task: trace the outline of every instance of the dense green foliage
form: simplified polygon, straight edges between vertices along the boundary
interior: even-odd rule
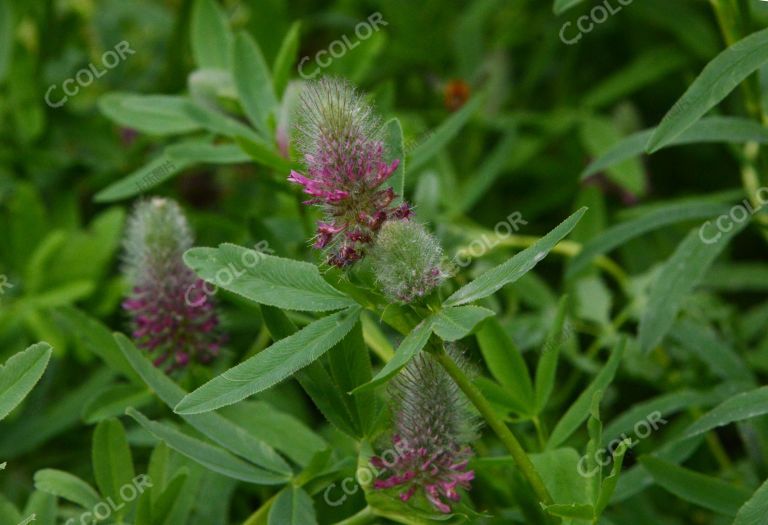
[[[319,2],[276,0],[0,0],[0,525],[107,523],[139,525],[284,525],[392,523],[766,525],[768,521],[768,360],[768,28],[768,3],[755,0],[524,0]],[[353,152],[354,136],[327,137],[328,129],[355,130],[371,141],[360,147],[387,179],[373,189],[356,179],[362,205],[343,187],[318,210],[296,184],[316,166],[324,140]],[[362,98],[342,101],[344,89],[309,100],[333,126],[307,122],[306,86],[322,78],[348,80]],[[360,226],[341,263],[320,249],[336,233],[328,215]],[[163,361],[157,361],[155,334],[168,328]],[[186,352],[194,337],[201,352]],[[355,157],[344,168],[361,169]]]

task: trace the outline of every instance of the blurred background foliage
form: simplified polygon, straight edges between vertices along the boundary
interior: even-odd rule
[[[699,72],[724,46],[710,3],[699,0],[638,0],[570,46],[559,39],[563,24],[590,10],[587,4],[555,17],[549,3],[538,0],[419,1],[243,0],[218,4],[234,33],[243,30],[257,42],[267,64],[275,64],[286,34],[298,29],[298,57],[311,57],[345,34],[354,40],[355,25],[379,11],[387,24],[321,72],[348,77],[371,97],[381,115],[401,119],[408,169],[406,192],[421,219],[429,224],[452,255],[516,211],[527,221],[517,235],[541,235],[582,204],[591,208],[570,239],[582,243],[613,225],[676,202],[722,203],[740,200],[739,160],[732,145],[695,143],[629,159],[583,180],[581,175],[590,162],[629,134],[655,126]],[[247,120],[229,84],[196,63],[192,40],[193,0],[0,0],[0,272],[13,285],[0,295],[0,361],[39,339],[51,343],[56,359],[23,408],[0,426],[0,459],[10,461],[0,480],[0,491],[11,501],[25,501],[37,468],[60,467],[87,478],[89,446],[90,425],[102,417],[93,402],[116,385],[113,371],[103,366],[81,336],[84,315],[118,331],[126,326],[118,305],[127,288],[119,272],[120,240],[127,210],[138,193],[168,195],[180,201],[189,214],[200,246],[231,242],[250,246],[265,239],[277,255],[316,260],[306,244],[312,222],[297,205],[296,190],[285,183],[287,160],[253,161],[241,152],[225,163],[212,162],[194,146],[169,152],[174,168],[151,187],[133,189],[146,167],[181,142],[176,133],[146,133],[121,124],[119,93],[181,95],[204,108],[221,110],[240,123]],[[614,412],[679,387],[710,389],[721,374],[716,365],[698,360],[684,334],[701,333],[737,353],[762,377],[768,372],[768,269],[765,243],[755,228],[746,230],[728,247],[730,264],[716,265],[685,309],[691,324],[680,327],[668,351],[643,355],[631,348],[616,387],[605,394]],[[596,356],[580,352],[591,340],[609,341],[621,327],[635,326],[648,282],[696,221],[682,221],[628,241],[611,254],[629,281],[592,270],[568,281],[561,278],[562,257],[549,259],[537,271],[497,294],[501,325],[525,354],[541,342],[556,313],[557,295],[567,290],[575,299],[569,315],[576,332],[564,354],[570,363],[555,396],[561,406],[597,367]],[[222,292],[231,344],[217,370],[264,347],[268,339],[257,308]],[[92,63],[123,40],[136,52],[57,108],[46,104],[44,94]],[[655,504],[641,498],[614,514],[618,524],[632,509],[654,523],[698,523],[717,523],[705,511],[665,509],[664,495]],[[258,398],[312,427],[322,420],[292,381]],[[723,434],[727,449],[756,462],[747,477],[766,475],[764,429],[761,423],[743,440],[733,430]],[[514,236],[495,247],[458,278],[464,280],[501,261],[526,240]],[[249,497],[232,499],[231,520],[246,518],[269,493],[260,488],[239,488]],[[480,476],[477,503],[497,508],[511,490]],[[192,139],[216,145],[231,143],[197,123],[188,127]],[[306,439],[332,440],[339,451],[353,444],[325,425]],[[742,93],[735,91],[717,110],[725,115],[745,115]],[[752,2],[754,25],[768,24],[768,3]],[[267,131],[274,132],[291,106],[286,94]],[[197,369],[184,380],[194,385],[213,373]],[[227,510],[196,517],[198,523],[216,523]],[[134,428],[128,433],[132,444],[147,444],[147,436]],[[768,108],[768,84],[761,82],[761,102]],[[701,468],[712,468],[711,457],[701,452]],[[279,153],[273,137],[263,137],[273,154]],[[231,495],[235,484],[228,482],[216,488]],[[198,472],[200,486],[217,483]],[[319,515],[336,511],[318,504]]]

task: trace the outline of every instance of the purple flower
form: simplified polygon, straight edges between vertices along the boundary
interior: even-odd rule
[[[379,138],[379,122],[369,105],[344,80],[323,78],[309,83],[302,94],[298,128],[299,141],[306,169],[306,175],[293,170],[287,180],[303,186],[305,193],[312,197],[304,203],[321,206],[325,213],[325,220],[319,223],[314,248],[328,250],[328,263],[338,267],[348,266],[363,257],[367,247],[374,239],[382,223],[391,218],[408,218],[412,212],[407,203],[396,204],[396,195],[392,188],[383,186],[399,165],[399,160],[386,162],[383,142]]]
[[[219,322],[212,299],[203,289],[203,282],[183,263],[182,254],[192,246],[192,238],[188,224],[179,206],[172,200],[154,198],[137,204],[128,223],[125,241],[124,271],[133,286],[130,296],[123,303],[123,308],[130,316],[133,340],[151,356],[155,365],[170,371],[186,366],[190,361],[207,362],[219,353],[223,338],[218,329]]]
[[[422,353],[410,362],[391,384],[395,432],[392,437],[394,460],[387,453],[371,458],[371,464],[378,469],[383,469],[382,477],[374,481],[374,487],[381,490],[398,488],[401,501],[408,501],[420,491],[436,509],[444,513],[451,513],[450,503],[461,500],[457,488],[470,489],[470,483],[474,478],[474,472],[467,469],[468,460],[472,457],[472,450],[466,445],[472,437],[475,427],[475,416],[469,411],[466,399],[452,380],[429,354]]]

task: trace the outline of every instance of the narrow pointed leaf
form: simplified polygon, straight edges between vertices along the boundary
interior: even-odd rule
[[[734,422],[741,421],[768,414],[768,385],[759,388],[738,394],[726,400],[705,414],[691,425],[684,434],[684,438],[689,438],[729,424]]]
[[[251,36],[244,32],[240,32],[235,36],[232,59],[232,72],[234,81],[238,91],[240,101],[249,120],[265,139],[269,140],[272,134],[268,125],[268,118],[275,108],[277,104],[270,73],[262,53],[258,45]]]
[[[217,248],[192,248],[184,254],[184,262],[206,281],[258,303],[291,310],[308,311],[318,311],[337,310],[355,305],[354,301],[326,282],[315,265],[300,261],[272,256],[243,247],[230,244],[222,244]]]
[[[461,288],[454,293],[444,302],[444,306],[454,306],[464,304],[489,296],[504,286],[517,280],[535,267],[537,263],[543,259],[555,245],[567,235],[576,225],[586,211],[586,208],[581,208],[530,247],[518,253],[504,263],[487,271],[471,282]]]
[[[395,352],[394,356],[374,378],[369,382],[355,389],[352,393],[356,393],[373,388],[385,382],[396,374],[405,366],[423,349],[432,333],[433,322],[433,318],[427,318],[414,328],[403,340]]]
[[[730,240],[750,222],[744,220],[741,224],[735,224],[729,232],[718,232],[718,240],[710,243],[704,242],[700,228],[694,228],[678,246],[674,253],[665,263],[652,286],[648,303],[639,324],[639,339],[641,351],[649,351],[661,341],[675,322],[679,310],[684,300],[702,279],[713,262],[728,244]],[[706,238],[714,237],[714,233],[708,233]]]
[[[43,374],[51,357],[52,349],[47,343],[41,342],[31,346],[8,359],[4,366],[0,366],[0,420],[7,416],[15,407],[21,403],[37,383]]]
[[[646,468],[657,484],[678,497],[684,500],[717,513],[728,516],[736,516],[739,509],[748,499],[750,494],[747,490],[728,483],[718,478],[708,476],[668,462],[653,456],[642,456],[639,461]]]
[[[450,307],[442,310],[434,316],[434,332],[445,341],[455,341],[463,338],[470,334],[477,324],[483,320],[496,314],[487,308],[471,305],[463,305],[465,306]]]
[[[130,408],[125,412],[134,419],[149,432],[158,439],[164,441],[170,448],[196,462],[208,469],[231,478],[256,484],[271,485],[278,485],[286,482],[286,477],[278,474],[260,469],[242,460],[220,448],[185,434],[169,425],[150,420],[136,410]]]
[[[210,412],[205,414],[181,415],[184,420],[207,437],[226,449],[259,466],[286,476],[290,475],[292,471],[287,462],[260,438],[230,420],[215,412]],[[115,339],[124,356],[139,376],[169,408],[173,408],[188,394],[164,373],[143,356],[131,341],[122,334],[116,334]]]
[[[275,343],[265,350],[218,376],[183,398],[175,409],[178,414],[194,414],[206,412],[235,403],[277,384],[317,359],[335,345],[352,329],[359,318],[360,308],[354,307],[318,320],[308,325],[298,332]]]
[[[722,52],[709,63],[685,93],[674,105],[665,116],[649,140],[646,147],[647,151],[653,153],[668,144],[696,122],[708,111],[724,99],[746,78],[768,62],[768,29],[764,29],[746,37]]]
[[[566,441],[571,435],[586,419],[589,415],[593,394],[599,390],[604,390],[613,380],[623,357],[627,342],[623,337],[615,346],[607,362],[597,375],[591,384],[581,394],[556,425],[547,444],[547,449],[554,449]]]

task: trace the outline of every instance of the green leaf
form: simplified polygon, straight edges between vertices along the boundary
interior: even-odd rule
[[[690,425],[684,434],[683,440],[729,424],[733,422],[740,421],[768,414],[768,385],[745,392],[740,393],[724,401]]]
[[[94,197],[95,202],[110,202],[125,199],[139,194],[162,183],[187,168],[191,163],[180,160],[173,160],[164,153],[137,170],[100,191]],[[192,144],[199,144],[197,140]]]
[[[583,0],[555,0],[553,8],[555,14],[560,15],[577,5],[583,2]]]
[[[639,324],[639,339],[641,351],[649,351],[663,339],[674,323],[683,301],[702,279],[710,266],[727,245],[730,240],[750,222],[744,221],[739,224],[734,225],[730,231],[722,233],[720,238],[716,242],[708,243],[703,241],[700,228],[693,229],[679,245],[673,254],[664,264],[652,286],[647,305]]]
[[[232,404],[275,385],[316,360],[336,344],[352,329],[359,318],[360,309],[356,306],[315,321],[293,335],[280,340],[261,352],[218,376],[184,397],[174,410],[180,414],[197,414]]]
[[[735,520],[732,525],[761,525],[765,523],[765,517],[768,516],[768,480],[761,485],[744,505],[739,509]]]
[[[123,426],[117,418],[101,421],[95,428],[93,438],[92,456],[94,475],[98,487],[104,497],[110,498],[116,503],[124,500],[120,490],[126,485],[130,485],[135,475],[131,453]],[[115,510],[116,516],[123,517],[127,509],[123,507]]]
[[[629,446],[629,440],[622,440],[613,455],[613,465],[610,475],[602,481],[599,497],[595,505],[595,516],[600,516],[607,507],[614,492],[620,476],[624,458]]]
[[[9,0],[0,1],[0,85],[5,80],[11,61],[12,53],[14,45],[14,17],[12,7],[12,2]]]
[[[264,401],[244,401],[222,409],[222,415],[232,422],[287,456],[301,466],[306,466],[315,454],[329,447],[326,441],[297,418],[290,414],[281,411]]]
[[[270,446],[235,423],[216,413],[192,415],[182,415],[183,419],[197,430],[223,447],[260,466],[285,476],[290,476],[292,472],[289,466]],[[115,339],[124,356],[141,378],[169,408],[175,407],[187,393],[147,359],[128,338],[121,334],[115,334]]]
[[[653,153],[668,144],[697,121],[708,111],[721,101],[745,79],[768,62],[768,29],[764,29],[746,37],[722,52],[706,66],[702,72],[665,116],[650,138],[646,147],[648,152]]]
[[[459,306],[446,308],[434,315],[434,322],[433,329],[435,333],[445,341],[455,341],[466,337],[475,327],[479,323],[485,319],[495,315],[495,312],[486,308],[473,305]]]
[[[124,356],[115,341],[112,333],[103,323],[78,309],[69,306],[57,309],[57,316],[63,319],[68,326],[72,334],[81,340],[85,348],[101,359],[109,368],[129,379],[136,385],[142,385],[143,383],[140,377],[134,370]]]
[[[196,63],[199,68],[210,68],[229,69],[229,50],[231,35],[228,29],[228,23],[224,14],[213,0],[196,0],[192,10],[191,32],[190,31],[192,52]]]
[[[132,385],[128,385],[121,384],[109,387],[88,403],[83,410],[83,418],[86,423],[91,424],[97,423],[106,419],[123,415],[127,407],[132,406],[136,408],[141,407],[149,403],[153,398],[150,392],[143,386],[139,387]]]
[[[403,134],[401,125],[397,117],[387,121],[382,127],[383,131],[386,157],[384,162],[391,163],[396,159],[399,160],[399,165],[393,174],[387,179],[386,184],[394,190],[396,197],[395,202],[401,202],[404,197],[405,167],[406,160],[404,151]]]
[[[494,378],[503,386],[507,394],[514,399],[516,405],[527,407],[532,407],[534,400],[534,392],[529,371],[520,351],[513,341],[507,334],[497,319],[493,318],[486,321],[476,335],[477,340],[486,365]]]
[[[612,382],[624,354],[627,342],[626,338],[621,338],[615,347],[607,362],[597,375],[593,381],[579,396],[562,417],[553,430],[547,445],[547,450],[556,448],[568,439],[571,435],[583,422],[589,416],[593,395],[599,390],[604,390]]]
[[[56,525],[56,519],[58,512],[57,498],[53,495],[39,491],[34,491],[29,498],[22,516],[34,516],[35,520],[30,522],[30,525]]]
[[[235,140],[239,137],[245,137],[256,142],[262,140],[260,136],[248,126],[236,119],[209,107],[191,102],[184,105],[184,110],[189,117],[209,131],[216,134],[228,137]]]
[[[104,95],[98,99],[98,107],[105,116],[118,124],[147,134],[159,136],[183,134],[199,130],[201,125],[191,118],[185,110],[188,99],[180,96],[166,95],[145,95],[123,92],[113,92]]]
[[[581,208],[530,247],[518,253],[504,263],[485,272],[476,279],[461,288],[451,295],[442,305],[447,306],[454,306],[471,302],[488,296],[494,293],[505,285],[515,281],[531,270],[548,254],[550,250],[572,230],[586,211],[586,208]]]
[[[746,363],[732,347],[720,338],[716,332],[707,324],[689,319],[682,319],[674,325],[670,335],[678,344],[690,354],[703,361],[714,374],[726,380],[751,384],[756,382],[753,374]]]
[[[640,462],[652,476],[656,484],[682,499],[717,513],[729,516],[736,516],[739,509],[749,498],[750,493],[744,489],[715,478],[678,466],[653,456],[641,456]]]
[[[383,383],[395,375],[405,366],[423,349],[432,333],[433,323],[433,318],[430,317],[421,321],[403,340],[395,352],[393,357],[371,381],[353,390],[354,394],[374,388]]]
[[[235,36],[232,59],[232,75],[239,94],[239,98],[248,119],[267,141],[273,137],[267,121],[276,107],[277,103],[269,70],[260,48],[250,35],[244,32],[240,32]]]
[[[250,156],[245,153],[237,144],[231,144],[225,143],[221,144],[211,143],[207,141],[187,141],[169,146],[165,149],[164,155],[168,157],[172,163],[187,166],[195,164],[235,164],[246,163],[250,161]]]
[[[620,101],[632,93],[659,80],[663,77],[676,70],[687,62],[687,54],[675,48],[666,47],[664,48],[653,48],[644,52],[621,69],[606,78],[585,94],[580,102],[584,106],[594,108],[607,106]]]
[[[709,218],[728,211],[728,206],[719,203],[696,201],[679,203],[665,204],[635,219],[629,220],[613,226],[586,242],[579,253],[571,261],[566,271],[566,278],[570,279],[588,265],[594,259],[633,239],[667,225],[690,220]]]
[[[563,328],[566,315],[568,296],[563,296],[558,304],[557,311],[554,322],[548,333],[541,351],[541,355],[539,359],[535,377],[535,394],[536,406],[535,411],[538,415],[543,411],[548,401],[554,386],[559,358],[560,348],[564,339],[569,334],[563,334]]]
[[[477,94],[471,99],[458,111],[453,114],[447,119],[430,135],[428,139],[418,145],[412,152],[409,159],[409,171],[415,172],[422,167],[436,155],[447,145],[449,141],[455,137],[473,114],[477,111],[485,98],[484,94]]]
[[[588,504],[574,504],[552,504],[550,505],[542,504],[542,506],[550,515],[566,518],[590,520],[594,517],[594,509],[592,505]]]
[[[268,519],[268,525],[317,525],[316,517],[312,499],[303,489],[290,485],[280,492],[277,496],[269,512]]]
[[[238,145],[251,159],[260,164],[270,168],[278,172],[288,173],[296,167],[292,162],[279,154],[274,147],[263,141],[248,137],[239,136],[235,138]]]
[[[355,305],[354,301],[326,282],[322,277],[317,267],[313,264],[269,255],[231,244],[222,244],[217,248],[192,248],[183,255],[185,263],[206,281],[258,303],[291,310],[308,311],[320,311],[337,310]]]
[[[218,447],[187,435],[168,425],[150,420],[136,410],[130,408],[125,412],[133,418],[150,433],[158,439],[163,441],[172,449],[210,470],[231,478],[252,483],[266,485],[278,485],[287,481],[284,476],[269,472],[255,467]]]
[[[52,348],[45,341],[33,345],[9,358],[4,366],[0,366],[0,420],[6,417],[16,406],[20,404],[38,382],[45,370],[52,354]]]
[[[621,134],[618,124],[612,120],[604,117],[590,116],[582,119],[580,130],[581,137],[587,151],[592,156],[596,156],[621,140]],[[620,163],[616,163],[604,169],[609,180],[617,184],[621,189],[629,192],[634,195],[640,195],[645,192],[646,178],[643,167],[638,159],[630,158]]]
[[[318,360],[297,372],[294,376],[322,414],[329,422],[348,435],[356,437],[360,434],[351,420],[351,415],[345,408],[348,401],[346,392],[342,392],[322,363]],[[280,310],[271,306],[261,305],[263,319],[274,341],[288,337],[296,333],[297,329],[293,322]]]
[[[293,69],[296,64],[299,46],[300,28],[300,21],[295,21],[287,32],[272,66],[274,92],[278,98],[282,98]]]
[[[371,432],[379,411],[373,392],[361,392],[354,394],[350,394],[354,389],[370,381],[372,376],[372,370],[369,352],[363,339],[361,324],[358,322],[352,330],[336,345],[328,353],[329,370],[336,386],[342,393],[342,397],[357,431],[357,437],[363,437]]]
[[[35,489],[60,497],[77,504],[86,509],[91,509],[99,503],[100,499],[99,495],[88,483],[73,475],[63,471],[52,469],[44,469],[36,472],[34,476]]]
[[[715,116],[703,118],[684,132],[669,142],[663,147],[697,143],[744,143],[749,142],[768,143],[768,130],[756,121],[738,117]],[[624,138],[604,152],[584,169],[580,176],[582,180],[589,177],[626,160],[645,153],[645,146],[656,129],[653,128],[638,132]]]

